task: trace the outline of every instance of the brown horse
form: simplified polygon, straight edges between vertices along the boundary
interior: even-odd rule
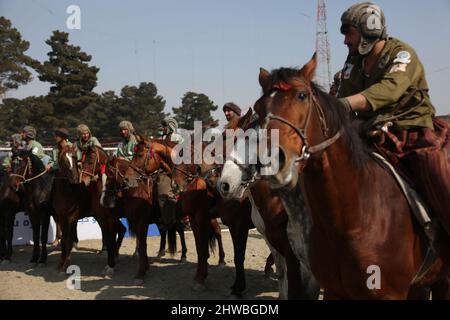
[[[259,79],[264,95],[255,103],[255,109],[269,131],[279,129],[279,171],[273,173],[269,180],[272,188],[286,187],[293,188],[300,181],[311,212],[313,223],[309,256],[313,273],[325,290],[325,299],[393,299],[424,298],[424,288],[432,285],[441,286],[439,293],[433,294],[434,298],[448,298],[449,244],[448,236],[441,234],[442,239],[433,245],[437,253],[437,258],[425,274],[417,278],[429,248],[429,241],[414,217],[406,199],[397,183],[390,173],[370,157],[362,141],[350,124],[349,116],[344,107],[334,98],[320,90],[312,81],[316,66],[315,55],[301,70],[279,69],[270,73],[261,68]]]
[[[157,189],[156,180],[160,174],[170,174],[172,163],[171,164],[170,153],[173,146],[161,141],[153,140],[149,140],[142,136],[137,135],[138,143],[135,148],[135,153],[133,158],[126,169],[123,177],[118,177],[116,181],[121,185],[121,197],[126,216],[128,220],[130,232],[136,236],[138,243],[139,265],[135,283],[139,285],[143,283],[146,271],[150,268],[147,253],[147,233],[149,224],[159,223],[161,215],[159,206],[157,200]],[[175,253],[176,238],[169,236],[169,252]],[[183,217],[177,216],[177,220]],[[107,202],[111,201],[104,198]]]
[[[224,166],[218,184],[218,188],[223,196],[227,199],[239,199],[248,196],[252,203],[252,220],[258,230],[267,241],[276,264],[280,291],[280,298],[299,299],[317,299],[320,289],[310,270],[309,263],[306,258],[307,254],[307,246],[304,239],[311,227],[310,219],[297,223],[289,219],[280,196],[278,190],[271,190],[268,183],[256,178],[258,158],[257,148],[249,155],[247,151],[247,161],[243,160],[244,154],[240,154],[243,149],[244,138],[237,135],[235,145]],[[252,109],[240,120],[237,127],[244,130],[257,128],[257,121],[252,121]],[[287,232],[295,228],[295,232]],[[288,284],[286,289],[286,279]]]
[[[119,207],[121,212],[126,212],[127,201],[124,197],[125,191],[128,187],[125,175],[130,166],[130,161],[122,158],[113,157],[109,162],[106,168],[106,179],[103,193],[101,199],[101,204],[106,207],[110,208]],[[181,262],[186,262],[187,248],[184,233],[184,224],[182,221],[183,216],[179,204],[177,207],[177,219],[173,226],[165,226],[159,223],[157,226],[161,236],[160,239],[160,248],[157,256],[161,257],[165,255],[166,237],[168,236],[170,246],[168,251],[172,254],[174,254],[176,249],[176,231],[179,235],[182,248],[181,251]],[[136,255],[138,252],[138,245],[136,248]],[[133,201],[132,197],[129,201]]]
[[[210,211],[214,205],[214,196],[208,189],[206,181],[199,176],[197,170],[193,165],[181,164],[174,167],[172,174],[172,183],[175,192],[179,197],[179,202],[181,206],[181,210],[189,216],[190,223],[194,236],[197,254],[197,270],[194,278],[196,282],[195,289],[199,290],[204,289],[204,285],[208,272],[208,265],[209,251],[208,246],[214,252],[215,242],[217,239],[219,252],[219,266],[225,265],[225,254],[222,241],[221,230],[217,220],[219,216],[217,212],[213,213]]]
[[[102,192],[102,183],[101,176],[108,160],[108,156],[101,148],[95,147],[90,148],[83,153],[83,162],[78,167],[75,151],[72,147],[66,147],[59,152],[58,162],[60,170],[59,169],[61,179],[55,179],[55,185],[53,199],[53,207],[57,213],[62,230],[61,247],[61,258],[59,266],[60,271],[64,271],[70,265],[71,255],[78,219],[93,215],[98,222],[102,232],[102,237],[107,249],[107,265],[102,273],[109,278],[114,272],[115,261],[124,235],[126,230],[120,221],[120,214],[118,211],[105,208],[100,204],[100,199]]]
[[[195,278],[197,288],[204,288],[204,283],[207,276],[207,261],[209,254],[207,243],[212,237],[208,224],[216,218],[220,217],[223,223],[229,227],[233,243],[236,275],[234,283],[231,288],[231,296],[242,297],[242,293],[246,287],[244,264],[246,247],[249,230],[254,227],[251,218],[251,205],[249,200],[239,201],[233,200],[228,202],[222,198],[216,188],[216,184],[221,168],[217,166],[204,163],[200,165],[194,164],[194,158],[195,148],[201,148],[202,153],[207,145],[195,146],[191,143],[190,148],[190,164],[184,163],[175,167],[173,174],[174,186],[182,194],[181,198],[183,209],[189,212],[191,223],[196,241],[198,260],[197,272]],[[221,258],[220,251],[219,258]]]

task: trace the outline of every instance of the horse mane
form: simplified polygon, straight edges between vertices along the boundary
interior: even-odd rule
[[[338,101],[336,97],[332,96],[327,93],[319,86],[315,82],[310,82],[312,93],[318,98],[320,106],[323,108],[326,123],[330,130],[329,137],[335,135],[342,127],[343,131],[342,136],[349,150],[354,165],[359,169],[365,168],[369,158],[369,153],[367,147],[355,129],[351,124],[350,115],[343,105]],[[282,68],[271,71],[271,79],[272,83],[283,82],[288,82],[290,79],[299,77],[299,70],[292,68]]]
[[[369,151],[367,146],[361,138],[358,132],[352,125],[349,112],[344,106],[336,97],[330,95],[322,90],[318,85],[311,81],[311,88],[313,92],[317,97],[324,112],[325,120],[330,130],[329,136],[336,134],[342,127],[343,133],[342,137],[346,144],[354,164],[359,169],[364,169],[368,163],[369,155]]]

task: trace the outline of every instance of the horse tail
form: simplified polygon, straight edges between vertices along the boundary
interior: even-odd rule
[[[210,250],[212,254],[215,254],[216,240],[217,236],[216,235],[216,231],[212,221],[208,225],[208,242]]]
[[[171,256],[175,255],[176,251],[177,242],[176,235],[176,230],[175,225],[173,225],[167,230],[168,244],[168,249]]]

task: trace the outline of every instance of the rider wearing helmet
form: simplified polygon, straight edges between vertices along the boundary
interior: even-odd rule
[[[341,32],[345,37],[345,43],[350,51],[342,72],[338,98],[348,109],[356,113],[356,117],[364,121],[368,136],[374,139],[375,147],[401,172],[417,183],[415,187],[426,199],[433,212],[439,219],[448,233],[450,233],[450,169],[446,151],[450,144],[450,132],[448,124],[442,120],[435,118],[435,110],[430,100],[428,84],[426,80],[424,67],[413,48],[404,42],[387,35],[385,16],[379,6],[369,2],[352,5],[342,16]]]

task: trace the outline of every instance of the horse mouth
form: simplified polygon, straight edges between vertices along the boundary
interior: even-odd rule
[[[269,184],[271,189],[275,190],[282,189],[290,189],[294,188],[297,182],[298,176],[296,173],[298,166],[296,162],[292,160],[289,165],[286,165],[282,170],[277,173],[273,175],[267,176],[266,179]]]

